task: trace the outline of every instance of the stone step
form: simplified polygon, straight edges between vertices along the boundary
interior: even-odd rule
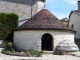
[[[53,54],[53,51],[44,51],[44,54]]]

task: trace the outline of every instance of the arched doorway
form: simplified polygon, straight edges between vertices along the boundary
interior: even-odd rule
[[[50,51],[54,50],[53,49],[53,39],[51,35],[47,33],[42,36],[42,37],[41,50]]]

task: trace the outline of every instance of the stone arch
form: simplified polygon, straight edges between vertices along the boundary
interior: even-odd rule
[[[46,33],[42,35],[41,42],[41,50],[48,51],[53,51],[53,38],[51,34],[47,33]]]

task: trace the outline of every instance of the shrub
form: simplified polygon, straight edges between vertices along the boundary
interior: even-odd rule
[[[44,51],[39,51],[39,53],[38,51],[36,55],[39,57],[43,55]]]
[[[16,51],[12,48],[5,50],[5,52],[12,53],[14,53]]]
[[[13,46],[12,42],[9,42],[8,45],[9,48],[12,48]]]
[[[35,51],[30,49],[31,50],[27,50],[27,54],[30,55],[35,55],[37,53]]]
[[[8,47],[4,49],[4,51],[10,53],[14,53],[16,51],[13,49],[13,45],[12,42],[9,42],[7,46]]]
[[[18,16],[16,14],[12,13],[0,13],[0,33],[1,31],[0,35],[0,39],[4,39],[8,37],[7,36],[11,34],[13,32],[14,28],[18,26]]]
[[[29,49],[31,50],[27,50],[27,54],[30,56],[38,56],[39,57],[43,55],[44,51],[36,51]]]

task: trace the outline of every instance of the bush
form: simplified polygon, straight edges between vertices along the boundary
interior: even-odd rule
[[[8,47],[4,49],[4,51],[10,53],[14,53],[16,51],[13,49],[13,45],[12,42],[9,42],[7,46]]]
[[[30,55],[35,55],[36,52],[33,50],[27,50],[27,53]]]
[[[29,49],[31,50],[27,50],[27,54],[30,56],[38,56],[39,57],[43,55],[44,51],[36,51]]]
[[[0,33],[1,31],[0,35],[0,39],[4,39],[8,37],[8,35],[9,35],[13,32],[14,28],[18,26],[18,16],[16,14],[12,13],[0,13]]]
[[[9,48],[12,48],[13,46],[12,42],[9,42],[8,45]]]
[[[39,51],[39,53],[38,51],[36,55],[39,57],[43,55],[44,51]]]

